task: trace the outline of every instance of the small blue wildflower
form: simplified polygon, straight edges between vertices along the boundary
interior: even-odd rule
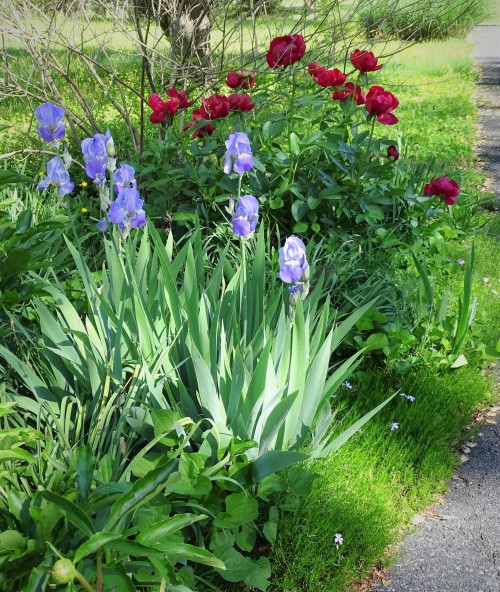
[[[353,388],[352,384],[350,382],[346,381],[342,384],[344,384],[344,386],[350,390]]]
[[[461,258],[457,260],[457,262],[459,265],[463,265],[465,264],[465,260]]]
[[[394,431],[398,429],[400,424],[396,422],[391,422],[390,426],[390,430],[393,431]]]
[[[344,541],[343,537],[341,533],[335,533],[334,543],[338,546],[342,545]]]

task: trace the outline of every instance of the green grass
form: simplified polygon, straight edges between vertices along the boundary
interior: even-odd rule
[[[332,592],[345,592],[348,585],[363,577],[373,564],[387,563],[385,549],[401,536],[401,529],[409,525],[413,515],[436,499],[436,495],[444,491],[448,480],[460,460],[455,448],[460,441],[470,440],[475,432],[466,427],[479,407],[492,397],[492,379],[479,375],[475,367],[471,366],[437,375],[434,368],[422,368],[413,371],[403,379],[371,369],[359,374],[353,382],[355,402],[345,419],[350,422],[378,403],[398,386],[417,399],[412,403],[401,397],[377,416],[339,452],[326,461],[314,465],[320,476],[316,481],[313,492],[300,512],[283,521],[273,553],[275,592],[315,592],[321,590]],[[333,542],[337,531],[344,536],[344,544],[337,549]],[[392,433],[389,427],[392,421],[400,423],[400,428]],[[342,398],[351,398],[351,393],[345,392]]]

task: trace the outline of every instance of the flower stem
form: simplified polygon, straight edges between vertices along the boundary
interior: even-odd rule
[[[290,97],[290,105],[287,124],[288,122],[287,131],[288,137],[289,159],[289,175],[288,180],[290,186],[293,180],[293,172],[294,168],[292,165],[292,155],[293,157],[291,134],[293,130],[293,123],[295,103],[295,96],[296,70],[294,69],[292,73],[292,87]]]
[[[373,136],[376,119],[374,116],[371,122],[371,126],[367,144],[366,149],[364,156],[360,159],[357,172],[356,189],[356,193],[360,198],[359,192],[361,185],[361,178],[365,164],[369,161],[371,147]]]
[[[96,592],[96,591],[79,571],[76,571],[75,577],[87,592]]]
[[[241,192],[242,182],[243,175],[239,175],[238,184],[238,190],[237,201],[239,200],[241,196]]]

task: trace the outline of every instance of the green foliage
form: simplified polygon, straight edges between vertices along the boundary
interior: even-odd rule
[[[32,271],[40,272],[44,269],[61,267],[66,257],[60,251],[63,230],[67,222],[67,217],[63,215],[55,216],[51,219],[34,223],[32,210],[24,210],[15,220],[6,212],[0,211],[0,307],[9,309],[32,298],[36,294],[40,294],[43,289],[43,283],[33,275],[28,274]]]
[[[373,302],[365,304],[343,322],[333,325],[328,300],[322,301],[322,279],[305,302],[296,305],[291,323],[275,279],[272,262],[266,258],[262,227],[255,244],[241,244],[242,262],[233,270],[224,251],[212,268],[198,233],[175,254],[171,234],[165,245],[152,226],[131,240],[113,239],[105,242],[106,264],[102,272],[92,272],[78,247],[66,240],[85,288],[88,311],[82,318],[60,287],[44,285],[45,297],[33,300],[42,335],[37,355],[27,360],[0,344],[0,353],[30,397],[5,388],[3,410],[9,424],[2,461],[6,465],[0,484],[5,492],[3,529],[19,533],[27,543],[10,550],[1,566],[16,591],[28,581],[48,582],[49,570],[59,555],[74,562],[76,580],[94,583],[104,576],[131,590],[161,585],[162,580],[191,589],[197,576],[176,567],[178,557],[209,567],[230,582],[242,581],[261,591],[267,588],[270,575],[269,559],[253,556],[259,530],[271,545],[276,538],[280,506],[261,511],[252,491],[267,502],[278,491],[297,499],[309,490],[311,476],[296,465],[311,457],[322,457],[341,447],[393,397],[387,399],[341,434],[330,433],[333,420],[330,398],[360,362],[362,350],[330,367],[333,355],[351,329]],[[37,343],[14,316],[10,317],[17,332],[24,334],[34,352]],[[17,512],[8,505],[11,496],[20,502]],[[19,524],[20,511],[29,512],[30,518]],[[146,574],[142,568],[147,557],[151,567]]]

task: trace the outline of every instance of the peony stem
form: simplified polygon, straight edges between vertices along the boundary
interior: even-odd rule
[[[76,571],[75,577],[84,588],[89,592],[96,592],[96,591],[79,571]]]

